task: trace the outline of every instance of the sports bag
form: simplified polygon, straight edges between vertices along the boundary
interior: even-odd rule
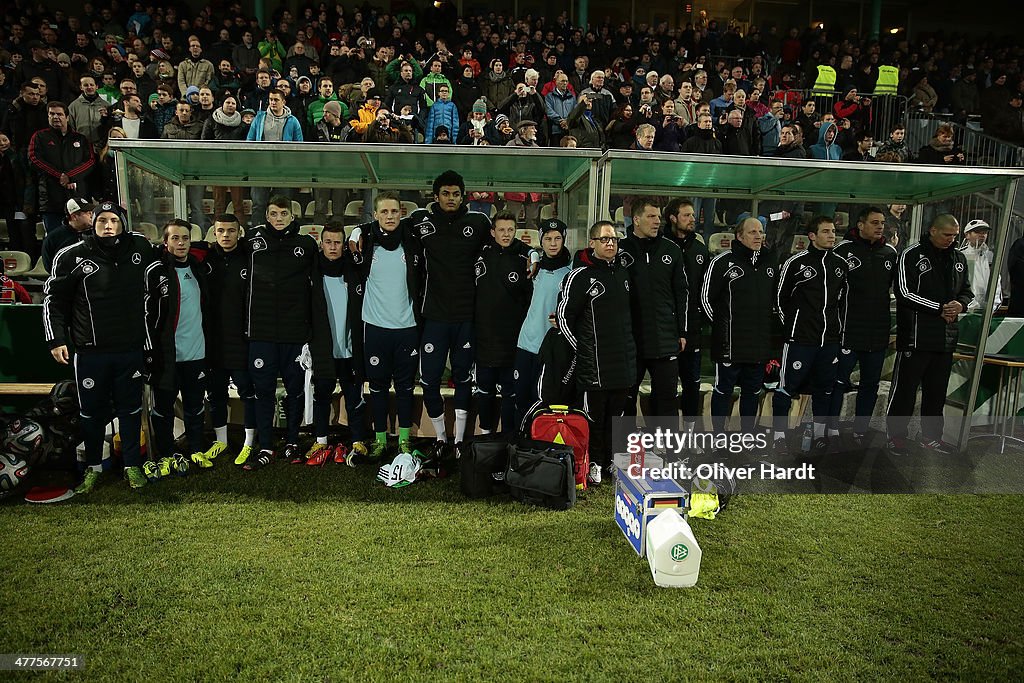
[[[509,461],[505,479],[512,497],[522,502],[560,510],[570,509],[576,502],[576,490],[573,472],[573,452],[571,447],[540,441],[524,439],[509,446]]]
[[[469,452],[459,460],[460,474],[460,487],[463,494],[474,499],[490,497],[505,491],[504,479],[508,463],[509,444],[504,436],[496,434],[475,437],[469,448]]]
[[[586,480],[589,469],[589,417],[582,411],[563,405],[551,405],[535,410],[529,432],[532,439],[571,446],[574,454],[574,464],[573,468],[576,488],[582,490],[586,488]]]

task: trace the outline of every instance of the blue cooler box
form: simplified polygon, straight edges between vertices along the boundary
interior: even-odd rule
[[[630,478],[625,469],[619,468],[616,475],[615,518],[616,523],[638,556],[644,557],[646,550],[646,525],[665,509],[675,508],[681,516],[688,507],[689,489],[675,480],[655,480]]]

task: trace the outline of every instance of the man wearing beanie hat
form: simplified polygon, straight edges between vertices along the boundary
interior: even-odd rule
[[[338,114],[343,122],[349,118],[349,113],[347,105],[340,101],[335,91],[333,79],[329,76],[321,76],[317,86],[319,97],[311,102],[307,108],[308,123],[315,128],[320,122],[324,115],[325,108],[328,103],[337,103],[339,111]]]
[[[83,494],[91,491],[100,475],[103,439],[112,402],[117,417],[125,467],[124,474],[133,489],[147,484],[139,448],[145,351],[152,348],[147,328],[147,302],[157,302],[166,282],[161,281],[152,245],[142,236],[128,232],[124,210],[114,202],[104,201],[93,212],[93,232],[77,244],[62,249],[54,259],[52,273],[45,285],[44,312],[44,333],[52,355],[58,363],[66,365],[73,360],[80,403],[82,433],[84,438],[87,471],[76,493]]]
[[[538,382],[541,371],[541,346],[548,332],[553,329],[552,322],[562,281],[571,269],[571,255],[565,244],[567,226],[562,221],[553,218],[541,222],[539,228],[542,253],[536,273],[533,278],[533,290],[526,316],[518,336],[515,363],[516,391],[516,424],[520,424],[532,405],[538,400]],[[565,373],[553,373],[560,376]]]

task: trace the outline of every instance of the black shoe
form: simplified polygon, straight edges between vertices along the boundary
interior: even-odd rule
[[[813,440],[810,452],[806,455],[810,457],[821,457],[828,453],[829,446],[829,442],[828,438],[823,436],[824,437],[818,437]]]
[[[243,470],[247,471],[251,471],[265,467],[273,462],[274,458],[274,452],[266,449],[252,453],[243,466]]]
[[[904,457],[910,455],[910,449],[906,438],[900,437],[889,437],[886,444],[886,448],[892,456]]]
[[[779,438],[775,438],[772,443],[771,453],[775,455],[785,455],[789,453],[789,449],[787,440],[784,436]]]
[[[942,455],[950,455],[954,454],[956,450],[953,445],[943,441],[940,439],[930,439],[922,438],[919,443],[921,447],[926,451]]]
[[[292,464],[304,464],[306,460],[305,454],[297,444],[287,444],[284,449],[282,458]]]

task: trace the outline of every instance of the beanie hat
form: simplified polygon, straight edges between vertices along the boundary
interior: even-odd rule
[[[304,80],[309,83],[312,88],[312,81],[309,77],[305,76],[300,76],[296,81],[296,86],[300,85],[303,81]]]
[[[383,99],[383,97],[380,90],[375,88],[371,88],[367,93],[366,98],[367,100],[376,98],[377,99]]]
[[[541,238],[546,233],[550,231],[558,231],[562,236],[564,238],[567,232],[567,225],[559,219],[553,218],[541,222],[539,230]]]
[[[341,117],[341,106],[339,102],[335,100],[330,100],[325,103],[323,107],[323,114],[331,113],[337,116]]]
[[[487,103],[485,98],[478,98],[474,103],[472,107],[472,113],[487,113]]]
[[[509,117],[503,114],[499,114],[495,119],[495,127],[500,129],[504,123],[510,123]]]
[[[156,93],[154,93],[150,95],[148,99],[148,103],[151,104],[159,100],[159,95]]]
[[[191,85],[186,88],[185,94],[185,99],[187,99],[193,94],[198,94],[200,90],[199,86]]]
[[[127,217],[123,208],[115,202],[109,200],[105,200],[97,205],[93,211],[93,227],[95,228],[97,219],[102,212],[110,212],[116,214],[119,218],[125,232],[128,230],[127,223]]]

